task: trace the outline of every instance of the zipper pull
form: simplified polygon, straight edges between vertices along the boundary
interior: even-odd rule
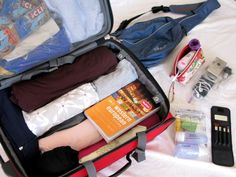
[[[119,39],[115,36],[110,36],[110,39],[112,39],[120,43],[123,41]]]
[[[122,60],[126,58],[122,53],[121,51],[119,54],[118,52],[117,58],[120,60]]]
[[[106,40],[112,39],[111,38],[111,37],[108,33],[104,38]]]

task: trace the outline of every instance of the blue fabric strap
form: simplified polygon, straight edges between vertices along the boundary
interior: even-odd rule
[[[197,3],[195,4],[178,5],[171,5],[169,8],[172,13],[181,14],[190,15],[194,14],[194,10],[201,6],[203,3]]]
[[[209,0],[207,1],[202,3],[186,5],[174,5],[170,7],[171,11],[175,13],[178,13],[187,14],[187,16],[180,18],[176,19],[176,20],[183,28],[185,32],[186,33],[187,33],[194,27],[203,21],[211,12],[220,7],[220,5],[218,1],[216,0]]]

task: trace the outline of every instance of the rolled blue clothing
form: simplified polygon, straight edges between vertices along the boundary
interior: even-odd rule
[[[33,67],[48,61],[51,59],[53,59],[61,56],[64,55],[70,51],[72,45],[71,44],[63,28],[61,28],[60,31],[51,38],[41,45],[36,48],[31,52],[25,56],[8,62],[9,61],[4,60],[0,60],[0,67],[4,68],[6,70],[15,74],[18,74],[23,72]]]
[[[118,64],[115,71],[112,72],[106,75],[99,77],[98,79],[93,82],[95,86],[100,100],[101,100],[112,94],[118,90],[132,82],[138,78],[137,72],[136,71],[133,65],[128,61],[124,59],[118,63]]]
[[[0,107],[0,124],[3,131],[7,137],[14,149],[19,158],[23,163],[23,164],[30,165],[31,161],[39,155],[40,153],[38,146],[38,144],[37,137],[30,131],[25,122],[22,113],[21,109],[20,109],[14,104],[9,100],[10,93],[10,89],[3,89],[5,90],[0,90],[0,102],[2,103]]]

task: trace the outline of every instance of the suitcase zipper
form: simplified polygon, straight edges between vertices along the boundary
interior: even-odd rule
[[[109,34],[105,37],[105,41],[109,40],[113,41],[111,40],[118,42],[120,45],[122,41],[123,40],[118,39],[116,36],[110,35]]]

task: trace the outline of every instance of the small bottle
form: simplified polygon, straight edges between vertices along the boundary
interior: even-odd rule
[[[206,156],[208,155],[207,148],[205,146],[193,144],[177,144],[175,148],[175,157],[187,159],[196,159],[200,157]]]
[[[202,133],[198,133],[186,132],[177,132],[175,138],[176,142],[180,143],[189,144],[207,144],[207,140],[208,140],[206,135]]]
[[[180,72],[184,70],[193,57],[195,55],[196,51],[191,51],[188,53],[180,60],[179,61],[177,66]]]
[[[182,131],[181,125],[181,121],[180,118],[176,118],[176,123],[175,121],[176,125],[176,132],[178,132]]]

